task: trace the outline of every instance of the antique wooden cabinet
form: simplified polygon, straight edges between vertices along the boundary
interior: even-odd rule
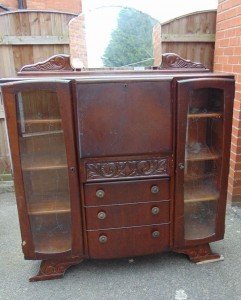
[[[186,61],[173,54],[163,56],[163,65],[155,70],[94,72],[86,71],[73,72],[67,56],[56,56],[43,63],[24,67],[16,79],[2,80],[2,85],[13,164],[15,185],[22,239],[22,247],[26,259],[43,260],[38,274],[31,281],[60,278],[68,267],[89,258],[98,259],[129,257],[167,251],[173,251],[187,254],[193,262],[207,261],[218,259],[220,255],[212,253],[208,243],[223,239],[224,228],[234,88],[234,78],[230,75],[215,74],[207,71],[202,65]]]

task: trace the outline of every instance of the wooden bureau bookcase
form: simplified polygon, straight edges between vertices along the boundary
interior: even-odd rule
[[[79,263],[84,259],[103,259],[138,256],[166,251],[173,251],[186,254],[195,262],[218,259],[220,255],[212,253],[208,243],[222,239],[224,235],[228,172],[234,90],[234,78],[230,75],[215,74],[207,71],[202,65],[186,61],[173,54],[165,54],[161,67],[155,70],[137,71],[73,71],[70,66],[68,57],[59,55],[39,64],[24,67],[16,79],[1,80],[4,100],[13,165],[16,194],[22,238],[22,248],[26,259],[43,260],[38,275],[29,280],[34,281],[61,277],[69,266]]]

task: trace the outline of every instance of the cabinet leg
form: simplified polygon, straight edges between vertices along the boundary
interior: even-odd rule
[[[220,255],[212,252],[212,251],[209,244],[203,244],[205,245],[201,245],[183,248],[178,248],[173,251],[175,252],[185,254],[188,256],[191,261],[197,263],[207,261],[213,261],[220,260]]]
[[[62,278],[64,276],[65,272],[70,266],[78,264],[83,261],[83,259],[77,258],[70,258],[72,259],[58,260],[44,260],[42,261],[40,266],[39,273],[35,276],[29,279],[30,282],[40,281],[56,279]]]

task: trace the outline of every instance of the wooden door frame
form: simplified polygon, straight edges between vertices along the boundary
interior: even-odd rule
[[[83,244],[80,205],[79,179],[78,172],[76,152],[76,147],[72,98],[71,91],[71,84],[70,80],[56,80],[42,80],[41,81],[31,80],[3,84],[1,88],[4,96],[4,103],[11,151],[13,163],[14,178],[16,198],[19,215],[20,228],[22,239],[22,247],[26,259],[40,259],[70,257],[82,257],[83,253]],[[66,150],[66,155],[68,167],[69,185],[71,212],[72,248],[70,251],[54,254],[35,253],[29,217],[24,188],[20,152],[17,119],[16,100],[16,93],[30,90],[43,90],[56,92],[60,110]]]
[[[176,143],[176,164],[175,196],[174,215],[175,213],[174,236],[174,247],[192,246],[196,245],[203,244],[222,239],[224,235],[226,205],[229,163],[229,156],[231,140],[232,117],[233,109],[234,87],[235,80],[229,77],[225,78],[220,78],[205,78],[183,79],[176,81],[176,118],[177,122]],[[178,168],[179,163],[184,163],[185,157],[185,142],[187,118],[188,100],[189,99],[188,95],[190,90],[201,89],[204,88],[214,88],[223,90],[224,94],[223,133],[223,140],[222,142],[223,146],[221,156],[222,158],[219,187],[220,185],[220,196],[217,206],[216,229],[216,233],[210,237],[189,241],[184,240],[184,222],[183,187],[184,175],[183,170]]]

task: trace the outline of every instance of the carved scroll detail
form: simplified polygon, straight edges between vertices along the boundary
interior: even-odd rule
[[[190,61],[191,60],[186,60],[174,53],[166,53],[162,55],[162,63],[160,67],[160,69],[183,69],[181,68],[188,69],[206,69],[206,68],[203,64]]]
[[[59,55],[55,55],[42,62],[37,62],[39,63],[24,66],[20,71],[21,74],[21,72],[38,71],[64,71],[68,70],[69,71],[73,71],[73,70],[70,64],[70,57],[69,55],[61,54],[57,54]]]
[[[94,163],[87,163],[86,166],[87,180],[101,179],[116,178],[134,177],[153,176],[167,176],[169,172],[168,171],[168,159],[158,158],[154,159],[137,160],[119,161],[100,162]]]
[[[31,278],[30,277],[30,282],[36,281],[40,281],[54,279],[58,279],[64,276],[65,271],[71,266],[74,265],[78,264],[83,260],[79,258],[73,258],[71,259],[67,259],[63,261],[49,260],[42,261],[40,266],[39,273],[35,276]]]

